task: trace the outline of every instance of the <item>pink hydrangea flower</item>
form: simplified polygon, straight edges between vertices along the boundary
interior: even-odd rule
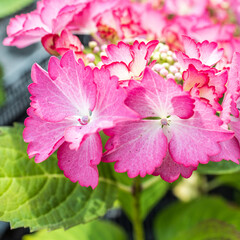
[[[102,149],[101,140],[98,132],[104,129],[114,127],[118,122],[138,119],[138,115],[127,107],[124,103],[126,95],[123,89],[118,87],[118,79],[115,77],[111,77],[107,70],[95,68],[93,71],[90,67],[85,67],[81,59],[77,63],[75,57],[72,51],[68,51],[60,61],[55,57],[52,57],[49,62],[48,73],[35,64],[32,69],[32,75],[33,83],[28,87],[31,94],[31,106],[28,112],[29,116],[24,123],[26,127],[23,134],[24,140],[29,143],[28,148],[28,154],[30,158],[35,156],[35,161],[38,163],[45,160],[58,148],[59,168],[64,171],[65,176],[74,182],[78,181],[80,185],[95,188],[98,183],[98,175],[97,166],[100,162],[102,154]]]
[[[69,50],[73,50],[77,58],[84,57],[83,51],[84,47],[78,37],[73,35],[70,31],[66,30],[62,30],[60,37],[58,34],[49,34],[44,36],[41,41],[43,46],[46,50],[48,52],[52,55],[61,55],[61,56]]]
[[[222,49],[218,49],[218,44],[215,42],[211,42],[205,41],[201,43],[202,42],[197,42],[197,44],[194,40],[187,36],[183,36],[183,42],[186,55],[190,58],[197,59],[199,60],[204,64],[208,66],[212,66],[219,62],[223,56],[224,50]]]
[[[235,53],[233,57],[232,63],[230,67],[229,76],[227,84],[227,90],[224,96],[223,103],[222,102],[223,110],[220,116],[224,123],[224,127],[227,129],[231,129],[235,134],[233,138],[227,141],[221,142],[221,146],[222,150],[219,154],[211,158],[211,161],[220,161],[223,159],[232,161],[239,164],[240,154],[240,68],[239,64],[240,60],[240,53]]]
[[[208,5],[208,0],[200,0],[202,1],[196,0],[166,0],[165,3],[164,7],[166,12],[169,14],[173,14],[181,16],[188,16],[195,15],[199,16],[203,15],[206,11],[207,3]]]
[[[115,162],[115,170],[118,172],[127,172],[129,177],[135,177],[139,174],[142,178],[147,174],[161,175],[164,180],[171,182],[177,179],[181,173],[183,177],[189,177],[194,169],[196,169],[199,163],[205,164],[209,162],[209,157],[218,154],[221,150],[219,142],[226,141],[232,137],[233,133],[221,127],[222,121],[215,114],[215,112],[204,103],[197,99],[193,100],[188,93],[183,91],[181,87],[172,80],[165,80],[160,76],[147,67],[141,82],[131,81],[128,88],[128,97],[125,102],[128,106],[141,115],[142,120],[138,121],[121,123],[115,127],[104,131],[110,138],[105,147],[107,151],[103,157],[103,161],[108,162]]]
[[[104,15],[107,11],[112,11],[116,9],[123,9],[129,6],[131,1],[127,0],[110,0],[112,1],[104,0],[95,0],[93,1],[89,1],[89,2],[83,10],[73,17],[73,20],[69,23],[67,27],[72,31],[76,33],[83,34],[96,34],[97,32],[97,23],[103,14]]]
[[[190,64],[187,70],[183,72],[183,89],[190,92],[191,96],[199,98],[210,106],[217,111],[223,110],[220,104],[219,103],[219,99],[222,97],[226,90],[225,83],[226,85],[228,75],[227,70],[217,73],[212,69],[206,70],[202,70],[198,71],[194,66],[195,65]]]
[[[157,10],[152,7],[151,4],[137,3],[132,4],[132,6],[133,10],[138,13],[140,21],[140,26],[145,30],[147,39],[153,39],[164,40],[163,35],[163,30],[166,26],[167,25],[167,21],[164,12],[161,10]]]
[[[42,37],[48,34],[59,34],[66,27],[69,22],[71,22],[75,14],[76,14],[83,10],[83,9],[90,0],[60,0],[62,1],[54,0],[42,0],[37,3],[37,9],[29,13],[20,15],[15,17],[10,20],[10,24],[7,28],[8,37],[4,39],[3,44],[9,46],[15,46],[21,48],[25,47],[41,40]]]
[[[111,75],[117,76],[122,83],[127,84],[129,79],[133,79],[138,80],[142,78],[142,74],[149,62],[151,55],[158,43],[156,39],[145,44],[144,42],[139,43],[138,41],[134,41],[133,45],[126,44],[123,42],[119,42],[117,46],[113,44],[108,46],[106,50],[107,56],[102,56],[102,61],[104,64],[105,68],[110,70]]]
[[[144,35],[145,33],[144,29],[141,27],[140,23],[140,19],[138,15],[133,9],[131,5],[127,7],[122,9],[121,8],[113,10],[110,10],[101,14],[97,23],[98,33],[102,39],[105,39],[110,41],[111,42],[115,42],[118,40],[128,39],[132,39],[139,36]]]

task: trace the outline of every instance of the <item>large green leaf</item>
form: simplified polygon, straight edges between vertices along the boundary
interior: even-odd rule
[[[226,161],[224,160],[220,162],[210,162],[207,164],[199,164],[198,169],[197,171],[202,174],[210,174],[214,175],[225,174],[231,174],[236,172],[240,172],[240,165],[239,165],[235,163],[230,161]]]
[[[0,18],[3,18],[11,14],[13,14],[29,5],[35,1],[33,0],[1,0],[0,3]]]
[[[223,239],[230,240],[239,240],[240,238],[240,232],[236,230],[234,226],[227,224],[221,221],[215,220],[208,220],[201,222],[192,228],[187,230],[187,231],[181,233],[175,238],[172,240],[221,240],[225,240]]]
[[[99,167],[100,171],[99,186],[94,190],[88,188],[82,187],[77,183],[73,183],[65,177],[58,167],[55,153],[45,162],[38,164],[34,163],[33,159],[28,159],[26,152],[27,144],[23,143],[22,136],[23,126],[18,125],[14,127],[4,127],[0,128],[0,200],[0,220],[10,222],[12,228],[23,227],[29,227],[33,230],[37,230],[43,228],[54,229],[62,227],[67,228],[80,223],[85,223],[105,214],[108,208],[112,207],[113,203],[116,198],[117,188],[114,180],[111,176],[111,169],[107,164]]]
[[[104,221],[93,221],[91,222],[83,225],[79,225],[66,231],[62,230],[62,229],[49,232],[45,230],[40,232],[23,237],[23,240],[114,240],[124,240],[128,239],[123,229],[118,226],[117,225],[110,222]]]
[[[189,231],[197,225],[203,221],[210,220],[217,220],[225,222],[226,224],[230,224],[234,226],[239,232],[240,228],[240,209],[236,207],[228,205],[226,201],[220,198],[216,197],[204,197],[189,203],[182,203],[178,202],[173,204],[167,208],[156,217],[154,224],[154,231],[156,239],[173,240],[182,240],[178,236],[184,233]]]

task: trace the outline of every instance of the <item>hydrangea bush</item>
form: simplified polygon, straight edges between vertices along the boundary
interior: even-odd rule
[[[239,172],[240,146],[240,63],[239,5],[237,1],[225,0],[213,1],[151,0],[143,2],[137,1],[121,0],[42,0],[37,3],[36,10],[12,18],[7,29],[8,36],[4,39],[4,45],[22,48],[39,41],[50,55],[55,55],[50,58],[47,71],[37,64],[33,64],[31,76],[33,83],[28,86],[31,103],[27,112],[29,117],[24,121],[23,140],[29,145],[24,144],[19,137],[22,128],[19,124],[13,128],[2,128],[1,143],[6,155],[10,154],[8,160],[13,169],[5,174],[3,169],[3,191],[1,196],[4,208],[0,212],[1,220],[10,221],[13,227],[25,226],[35,230],[43,228],[53,229],[62,227],[67,228],[80,223],[85,223],[105,214],[117,198],[133,224],[135,239],[144,239],[142,222],[148,213],[165,193],[170,184],[181,178],[188,178],[199,168],[198,172],[215,174]],[[88,46],[84,46],[76,35],[87,34],[93,36]],[[19,190],[17,204],[8,204],[9,192]],[[212,222],[206,225],[221,228],[218,223]],[[23,157],[18,156],[17,152],[9,153],[9,145],[11,150],[21,152]],[[38,165],[27,159],[25,150],[29,158],[33,158]],[[203,199],[208,203],[214,205],[211,199]],[[15,215],[20,208],[22,212]],[[48,205],[41,201],[49,201]],[[11,139],[9,143],[3,143]]]

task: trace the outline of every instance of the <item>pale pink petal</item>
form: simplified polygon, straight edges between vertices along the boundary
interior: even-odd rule
[[[130,51],[130,45],[128,45],[123,42],[119,42],[118,45],[113,45],[115,44],[108,45],[107,50],[106,48],[107,57],[103,56],[102,58],[102,62],[105,64],[110,64],[114,62],[122,62],[126,64],[128,66],[133,59],[133,58]]]
[[[219,153],[221,149],[218,142],[229,140],[233,135],[233,133],[224,129],[220,127],[222,122],[215,114],[213,110],[203,103],[196,99],[195,103],[194,116],[188,119],[179,119],[174,121],[169,127],[172,134],[171,139],[169,143],[169,150],[172,157],[174,161],[187,167],[190,166],[196,166],[200,163],[205,164],[209,161],[209,156],[215,155]]]
[[[14,18],[10,20],[10,24],[7,28],[8,37],[4,39],[4,40],[3,44],[9,46],[16,46],[20,48],[22,48],[39,41],[41,40],[41,37],[49,33],[50,31],[47,26],[43,23],[41,22],[41,18],[37,12],[34,11],[32,12],[24,15],[24,14],[17,16]]]
[[[93,70],[94,80],[97,86],[97,95],[96,104],[91,116],[90,117],[90,122],[86,125],[67,129],[64,136],[65,136],[66,141],[73,143],[69,146],[73,149],[73,148],[77,149],[79,145],[86,136],[95,132],[101,131],[101,130],[114,127],[117,123],[125,121],[135,120],[139,119],[139,115],[132,110],[124,104],[126,98],[126,94],[124,90],[118,85],[118,79],[115,77],[111,77],[109,71],[104,69],[98,69],[96,68]]]
[[[180,65],[183,69],[183,70],[187,70],[188,69],[190,64],[192,64],[198,71],[203,70],[211,70],[209,69],[213,70],[208,66],[203,64],[200,60],[196,59],[189,58],[188,56],[181,52],[176,52],[176,56],[178,61]]]
[[[198,43],[199,53],[200,51],[200,59],[204,65],[212,66],[214,65],[221,60],[222,56],[223,58],[224,49],[218,49],[218,44],[215,42],[211,42],[205,41],[201,43]]]
[[[200,88],[199,89],[199,98],[205,102],[207,102],[213,109],[217,111],[221,111],[222,109],[222,108],[218,101],[219,99],[216,93],[215,94],[215,89],[214,87],[204,86]]]
[[[225,70],[220,72],[216,74],[209,72],[209,81],[208,85],[214,87],[214,91],[216,95],[217,93],[217,95],[220,99],[226,91],[226,85],[228,77],[228,73],[227,70]]]
[[[189,178],[192,174],[193,171],[197,169],[197,167],[189,166],[190,167],[185,167],[184,165],[174,162],[172,158],[168,152],[161,165],[161,166],[154,171],[153,175],[156,176],[160,175],[163,180],[171,183],[178,179],[181,174],[184,178]]]
[[[199,59],[200,55],[199,50],[197,47],[197,45],[195,41],[189,37],[187,36],[182,36],[182,38],[183,42],[186,55],[190,57],[188,58],[192,58]]]
[[[222,151],[218,154],[210,157],[210,161],[217,162],[218,162],[224,159],[225,160],[230,160],[238,164],[239,164],[240,154],[240,148],[239,143],[235,137],[233,137],[233,138],[223,142],[220,142],[221,150]]]
[[[105,66],[105,68],[109,70],[112,77],[113,76],[117,76],[119,79],[120,80],[129,80],[131,79],[131,75],[128,68],[124,62],[114,62],[110,64]]]
[[[34,65],[32,69],[32,78],[34,83],[29,86],[29,90],[32,95],[31,99],[32,101],[31,106],[35,108],[37,113],[43,118],[48,121],[60,121],[69,116],[83,116],[88,115],[89,111],[93,109],[95,105],[96,95],[96,87],[93,81],[93,75],[90,67],[85,67],[82,61],[77,63],[73,52],[69,51],[62,57],[61,61],[54,57],[51,58],[49,62],[49,74],[42,69],[38,65]]]
[[[59,147],[58,154],[58,164],[60,169],[63,170],[65,176],[73,182],[78,182],[82,186],[88,187],[90,186],[94,189],[98,184],[98,176],[99,178],[97,167],[101,160],[102,152],[102,148],[101,139],[99,134],[94,134],[87,137],[82,143],[77,151],[69,149],[69,143],[64,142],[60,148]]]
[[[183,91],[181,86],[177,85],[175,81],[170,79],[167,81],[159,75],[147,67],[144,73],[141,83],[131,81],[128,89],[128,97],[125,102],[128,106],[141,115],[142,118],[151,117],[160,117],[165,118],[169,115],[173,114],[175,111],[184,118],[188,115],[191,116],[193,107],[194,107],[193,102],[194,102],[190,97],[189,93]],[[183,104],[181,100],[186,100],[186,106],[188,106],[184,111],[184,113],[180,114],[180,108],[182,109]],[[181,103],[179,105],[179,110],[175,101],[171,99],[175,97],[185,97],[179,99]]]
[[[178,15],[183,16],[188,16],[195,15],[199,16],[203,15],[206,10],[206,9],[208,2],[207,0],[200,0],[202,1],[196,0],[166,0],[165,3],[164,8],[167,13],[170,14]]]
[[[147,174],[152,174],[156,168],[160,166],[164,157],[165,157],[167,149],[167,140],[163,133],[161,126],[157,121],[141,121],[139,122],[127,122],[120,124],[116,127],[112,129],[103,131],[107,134],[111,136],[107,143],[105,147],[108,150],[104,156],[102,161],[107,162],[112,162],[116,161],[115,166],[115,170],[118,172],[127,172],[129,177],[133,178],[139,175],[143,177]]]
[[[131,72],[132,72],[134,76],[140,76],[141,74],[144,70],[149,60],[151,55],[158,43],[157,39],[153,41],[151,41],[147,44],[146,44],[143,42],[139,43],[138,41],[135,41],[131,47],[131,49],[133,56],[133,61],[130,65]]]
[[[28,113],[29,117],[25,120],[24,125],[25,123],[25,128],[23,132],[23,137],[24,141],[29,143],[27,152],[30,158],[35,157],[35,162],[39,163],[47,159],[64,141],[64,134],[65,128],[71,125],[71,121],[67,121],[55,123],[47,122],[38,117],[35,112],[33,108],[29,108]]]

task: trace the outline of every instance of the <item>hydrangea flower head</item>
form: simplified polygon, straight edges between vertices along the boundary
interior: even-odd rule
[[[133,122],[120,123],[116,127],[104,131],[110,138],[106,145],[107,152],[105,154],[103,160],[107,162],[111,162],[116,161],[115,168],[116,172],[127,172],[130,178],[139,175],[143,177],[147,174],[161,175],[167,181],[171,182],[177,179],[181,173],[185,177],[189,177],[194,169],[195,170],[199,163],[205,164],[209,162],[209,157],[218,154],[221,150],[219,143],[229,139],[233,136],[233,133],[222,128],[222,121],[216,116],[214,111],[204,103],[197,99],[192,99],[190,95],[182,90],[181,86],[177,85],[175,81],[164,79],[147,67],[141,82],[131,81],[128,88],[128,97],[125,102],[131,108],[141,115],[142,120]]]
[[[35,157],[35,162],[41,162],[45,160],[58,148],[59,167],[64,171],[65,176],[74,182],[78,181],[83,186],[90,186],[94,189],[98,183],[98,175],[97,166],[100,162],[102,154],[102,149],[101,140],[98,132],[104,129],[114,127],[118,122],[138,119],[138,115],[127,107],[124,103],[126,96],[124,90],[118,87],[118,79],[115,77],[110,77],[109,70],[97,69],[92,70],[90,67],[85,67],[82,60],[76,61],[75,56],[71,50],[65,53],[60,61],[56,58],[52,57],[49,62],[48,73],[35,64],[32,69],[32,75],[33,83],[28,87],[31,94],[31,106],[28,111],[29,117],[25,120],[24,141],[29,142],[28,151],[29,157]]]
[[[106,50],[107,56],[102,56],[102,61],[104,64],[105,68],[109,69],[112,76],[114,75],[118,77],[120,81],[127,81],[131,79],[138,80],[142,78],[142,74],[149,62],[151,55],[159,42],[156,40],[151,41],[146,44],[143,42],[139,43],[136,39],[132,45],[127,44],[123,42],[120,42],[116,45],[113,44],[108,46]]]
[[[20,15],[15,17],[10,20],[10,24],[7,28],[8,37],[4,39],[3,44],[9,46],[16,46],[22,48],[32,44],[41,40],[42,37],[48,34],[59,34],[66,27],[69,22],[71,22],[75,14],[76,14],[83,10],[87,3],[92,0],[60,0],[62,1],[54,0],[42,0],[37,3],[37,9],[29,13]]]

